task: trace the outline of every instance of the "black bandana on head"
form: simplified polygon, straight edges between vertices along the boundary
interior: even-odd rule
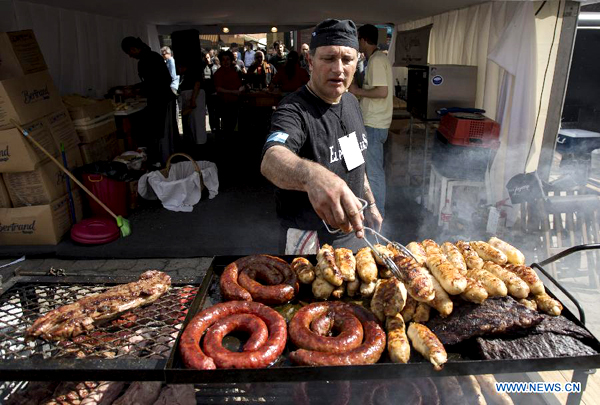
[[[317,47],[334,45],[351,47],[358,51],[359,47],[356,26],[352,20],[347,20],[327,19],[316,26],[311,38],[310,49],[316,49]]]

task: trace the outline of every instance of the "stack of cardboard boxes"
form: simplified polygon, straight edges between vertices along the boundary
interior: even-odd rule
[[[67,107],[81,143],[79,147],[84,163],[88,164],[104,160],[111,160],[123,152],[123,150],[117,138],[113,106],[111,100],[97,100],[77,95],[69,95],[63,97],[63,102]]]
[[[72,225],[70,207],[67,189],[66,175],[44,154],[25,138],[15,126],[13,120],[23,127],[41,146],[62,162],[60,144],[64,146],[67,163],[70,169],[81,166],[83,162],[78,146],[79,140],[74,126],[48,71],[42,55],[32,30],[0,33],[0,52],[2,59],[0,66],[0,174],[0,244],[21,245],[47,245],[57,244]],[[82,216],[80,190],[74,190],[73,194],[76,220],[80,220]]]

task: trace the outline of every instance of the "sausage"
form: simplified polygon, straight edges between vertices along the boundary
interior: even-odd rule
[[[322,302],[310,304],[302,308],[296,313],[289,326],[289,334],[292,341],[299,349],[290,353],[290,360],[295,364],[311,366],[324,365],[348,365],[371,364],[376,363],[385,349],[386,337],[385,333],[372,313],[360,306],[342,302],[336,301],[334,302]],[[344,319],[340,323],[341,332],[337,336],[328,338],[319,336],[311,332],[308,327],[313,318],[329,310],[334,311],[337,322],[338,315]],[[357,334],[357,331],[363,331],[364,341],[361,335],[356,346],[356,341],[347,342],[347,333]],[[328,349],[324,351],[317,350],[324,347]],[[355,324],[351,319],[358,321],[359,325]]]
[[[424,248],[422,244],[418,242],[410,242],[406,247],[413,255],[419,265],[424,266],[426,263],[426,257],[427,255]]]
[[[473,250],[468,242],[458,241],[456,245],[465,260],[468,269],[479,269],[483,268],[484,262],[474,250]]]
[[[518,299],[525,298],[530,294],[530,290],[526,283],[513,273],[490,261],[486,261],[484,265],[484,270],[486,270],[502,280],[505,284],[510,295]]]
[[[356,278],[356,260],[353,254],[352,250],[345,248],[339,248],[334,250],[336,264],[342,275],[343,281],[354,281]]]
[[[310,261],[303,257],[297,257],[293,259],[291,266],[294,272],[295,272],[300,283],[305,284],[311,284],[314,280],[316,276],[315,275],[314,267]]]
[[[560,315],[563,309],[562,304],[558,301],[554,299],[546,293],[545,293],[534,295],[534,296],[538,309],[550,315],[556,316]]]
[[[487,292],[489,297],[505,297],[508,293],[507,287],[503,281],[488,271],[483,269],[473,269],[467,271],[467,276],[480,282]]]
[[[334,326],[335,315],[332,311],[328,311],[315,318],[310,324],[310,330],[320,336],[331,336],[331,333]]]
[[[314,297],[318,299],[323,299],[325,300],[329,298],[335,289],[336,287],[332,285],[326,280],[320,276],[317,276],[315,280],[313,281],[312,286],[312,292]]]
[[[492,246],[501,251],[506,255],[508,264],[521,265],[525,264],[525,258],[522,252],[513,246],[506,242],[496,237],[493,237],[487,242]]]
[[[260,303],[243,301],[230,301],[228,302],[220,303],[202,311],[193,318],[184,330],[180,340],[180,352],[183,363],[187,368],[202,369],[216,369],[216,364],[214,359],[206,355],[200,347],[200,341],[205,331],[216,322],[220,320],[235,314],[251,314],[261,319],[265,324],[269,333],[266,343],[254,351],[238,353],[226,352],[223,357],[231,359],[235,357],[234,368],[259,368],[266,367],[278,358],[285,348],[287,337],[287,329],[285,319],[274,310]]]
[[[438,371],[442,369],[447,360],[447,354],[442,344],[434,333],[428,328],[420,323],[412,322],[408,328],[407,334],[413,346],[420,354],[434,365],[434,369]]]
[[[448,294],[455,295],[461,294],[467,286],[467,279],[450,263],[442,252],[437,243],[429,239],[422,242],[427,254],[427,266],[433,275],[439,282]]]
[[[431,307],[427,304],[429,303],[418,302],[415,311],[414,315],[412,319],[414,322],[423,323],[428,321],[430,317],[430,313]]]
[[[417,301],[426,302],[431,301],[434,296],[433,286],[429,277],[427,269],[420,265],[412,258],[401,255],[395,255],[393,260],[399,270],[408,293]]]
[[[464,258],[458,248],[453,244],[449,242],[445,242],[442,246],[442,252],[445,254],[449,261],[463,276],[466,275],[467,270],[467,266]]]
[[[482,303],[488,298],[488,294],[486,290],[480,282],[472,278],[467,277],[467,287],[464,292],[460,295],[464,300],[478,304]]]
[[[405,305],[402,311],[401,310],[401,314],[405,322],[410,322],[413,318],[414,315],[416,311],[417,304],[418,302],[413,298],[409,295],[408,296]]]
[[[356,277],[354,281],[348,282],[346,284],[347,295],[350,297],[354,297],[359,290],[361,283],[360,278]]]
[[[378,276],[378,271],[376,262],[370,247],[366,247],[359,250],[356,255],[356,269],[359,277],[362,281],[366,283],[370,283],[376,281]]]
[[[541,294],[545,292],[545,289],[543,283],[540,279],[536,272],[530,267],[523,265],[514,265],[510,264],[504,266],[505,269],[515,274],[523,280],[529,287],[532,294]]]
[[[248,355],[243,352],[253,352],[258,350],[261,346],[265,344],[268,338],[268,330],[264,321],[258,317],[248,314],[234,314],[216,321],[206,332],[203,342],[203,348],[204,352],[208,357],[212,358],[218,369],[241,368],[235,366],[240,364],[240,359]],[[248,333],[250,337],[244,346],[242,353],[234,353],[224,348],[221,343],[224,337],[234,331],[240,331]]]
[[[257,301],[269,304],[281,304],[287,302],[293,298],[299,289],[296,275],[289,264],[277,257],[266,255],[251,255],[239,259],[227,266],[220,278],[220,286],[223,296],[227,300]],[[272,285],[263,285],[256,281],[256,277],[265,280]]]
[[[316,267],[317,276],[320,276],[336,287],[341,286],[344,280],[342,274],[336,264],[334,250],[329,244],[324,244],[317,254],[318,263]]]
[[[386,318],[387,344],[388,353],[392,362],[407,364],[410,358],[410,345],[406,334],[405,323],[401,315],[397,313],[395,316]]]
[[[453,302],[449,297],[447,293],[436,279],[430,274],[431,279],[435,294],[434,299],[427,304],[438,311],[442,317],[446,317],[452,313],[453,309]]]
[[[479,257],[485,261],[490,261],[497,264],[502,265],[506,264],[507,258],[505,254],[501,251],[487,243],[482,241],[473,241],[469,243],[471,247],[479,256]]]

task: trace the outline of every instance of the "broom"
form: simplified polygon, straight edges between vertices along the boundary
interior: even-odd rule
[[[128,237],[131,233],[130,222],[120,215],[118,216],[111,210],[96,196],[89,190],[69,171],[55,158],[47,151],[34,139],[29,135],[28,131],[23,128],[15,121],[11,119],[11,123],[21,131],[24,136],[28,139],[49,158],[70,178],[110,215],[114,218],[119,228],[122,237]]]

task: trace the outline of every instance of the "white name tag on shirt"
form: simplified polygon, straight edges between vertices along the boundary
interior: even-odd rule
[[[350,171],[359,166],[365,163],[364,159],[359,146],[357,139],[356,132],[353,132],[345,136],[338,139],[345,163],[348,171]]]

